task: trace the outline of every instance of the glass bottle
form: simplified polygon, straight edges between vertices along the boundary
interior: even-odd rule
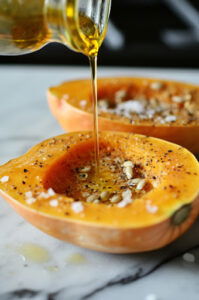
[[[108,20],[110,9],[111,0],[0,0],[0,55],[18,55],[32,52],[41,48],[49,42],[59,42],[64,44],[73,50],[84,54],[90,56],[97,54],[97,53],[106,33]]]

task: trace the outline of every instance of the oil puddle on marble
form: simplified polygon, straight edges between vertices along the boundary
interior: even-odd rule
[[[67,256],[66,262],[68,263],[75,264],[79,265],[77,264],[83,264],[87,262],[87,261],[86,257],[79,253],[75,253],[71,254],[68,258]]]
[[[40,264],[45,263],[49,261],[51,257],[50,254],[47,249],[37,244],[31,243],[23,243],[23,244],[16,248],[17,252],[22,258],[24,262],[28,262],[29,261]]]

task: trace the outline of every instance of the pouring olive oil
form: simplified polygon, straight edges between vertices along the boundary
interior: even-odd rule
[[[25,0],[0,0],[0,55],[18,55],[32,52],[41,48],[50,42],[58,42],[63,44],[73,50],[86,55],[89,59],[91,67],[91,76],[93,96],[93,108],[95,152],[95,162],[98,170],[99,158],[98,117],[97,106],[97,58],[98,52],[106,34],[111,0]]]

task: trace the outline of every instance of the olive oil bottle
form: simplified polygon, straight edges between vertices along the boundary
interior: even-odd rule
[[[111,0],[0,0],[0,55],[17,55],[29,53],[38,50],[50,42],[57,42],[62,43],[73,50],[81,53],[89,57],[92,75],[93,103],[94,129],[95,151],[96,167],[98,164],[99,151],[98,130],[97,97],[97,54],[106,34]]]

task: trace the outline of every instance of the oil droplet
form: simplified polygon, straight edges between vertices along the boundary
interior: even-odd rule
[[[44,263],[50,260],[50,255],[48,251],[43,247],[40,246],[36,244],[30,243],[25,243],[22,245],[17,249],[19,254],[21,255],[24,260],[24,261],[29,260],[36,263]]]
[[[86,259],[82,254],[78,253],[75,253],[73,254],[67,258],[67,262],[75,264],[81,264],[86,263],[87,260]]]
[[[50,266],[46,267],[46,271],[47,270],[51,272],[57,272],[59,270],[58,266]]]

